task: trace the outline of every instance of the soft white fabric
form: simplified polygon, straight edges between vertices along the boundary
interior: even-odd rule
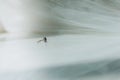
[[[120,22],[120,10],[119,6],[120,4],[120,0],[0,0],[0,22],[3,27],[9,34],[5,36],[0,35],[1,39],[0,46],[0,80],[58,80],[119,80],[120,70],[120,38],[119,34],[120,32],[119,28]],[[38,44],[37,42],[39,38],[33,38],[34,36],[47,36],[49,42],[47,43],[42,42]],[[24,39],[18,39],[24,36],[31,36],[32,38],[28,38]],[[12,41],[10,37],[12,34]],[[18,37],[15,40],[14,37]]]

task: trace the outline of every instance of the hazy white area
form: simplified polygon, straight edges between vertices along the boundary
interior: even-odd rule
[[[0,80],[57,80],[119,80],[120,70],[120,30],[120,5],[120,0],[0,0],[0,32],[7,32],[4,34],[1,33],[0,40]],[[48,43],[40,42],[42,43],[37,43],[38,40],[42,39],[43,36],[47,36],[48,40]]]

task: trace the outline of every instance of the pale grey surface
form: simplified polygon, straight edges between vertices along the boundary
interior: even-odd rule
[[[44,43],[42,42],[38,44],[37,41],[41,38],[26,39],[14,40],[4,41],[0,43],[0,49],[1,53],[0,56],[1,62],[0,71],[1,71],[0,75],[1,75],[0,79],[3,80],[30,80],[37,80],[41,79],[48,80],[113,80],[118,78],[118,80],[119,80],[120,68],[120,54],[119,56],[120,48],[120,40],[119,36],[115,36],[95,35],[64,35],[60,36],[48,37],[48,43]]]

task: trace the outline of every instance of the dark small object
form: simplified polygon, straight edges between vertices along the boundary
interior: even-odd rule
[[[45,37],[44,36],[43,41],[46,43],[47,42],[47,38]]]
[[[43,42],[47,43],[47,38],[45,37],[41,40],[37,41],[38,43],[42,41],[45,41]]]

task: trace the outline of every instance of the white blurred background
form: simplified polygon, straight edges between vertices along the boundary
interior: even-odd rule
[[[41,80],[39,79],[46,80],[119,80],[120,68],[120,54],[119,56],[120,50],[120,19],[120,0],[0,0],[0,33],[1,31],[0,40],[0,80]],[[43,38],[45,35],[48,39],[48,43],[42,42],[38,44],[37,41]]]

